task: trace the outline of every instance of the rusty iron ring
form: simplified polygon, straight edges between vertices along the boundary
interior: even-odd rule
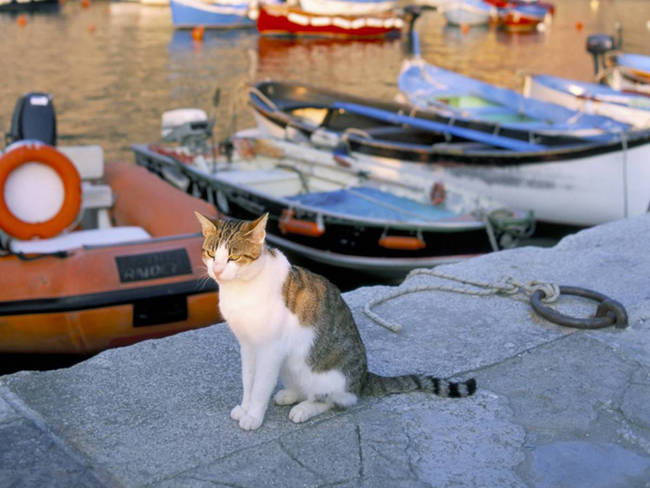
[[[573,295],[591,299],[599,302],[595,316],[592,318],[576,318],[565,315],[543,304],[541,301],[546,295],[541,289],[534,292],[530,299],[531,305],[537,313],[548,320],[557,324],[569,327],[584,329],[597,329],[611,326],[613,325],[617,328],[624,328],[628,326],[628,319],[626,311],[622,304],[598,292],[578,287],[560,286],[560,294]]]

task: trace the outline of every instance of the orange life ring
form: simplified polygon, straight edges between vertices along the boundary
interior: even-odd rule
[[[433,205],[438,205],[442,204],[445,200],[446,195],[446,191],[444,186],[441,182],[437,182],[433,184],[430,193],[430,200]]]
[[[81,208],[81,178],[73,163],[63,154],[53,147],[38,143],[25,143],[16,148],[11,150],[0,157],[0,228],[10,235],[16,238],[26,240],[34,237],[47,238],[55,236],[73,224]],[[52,168],[62,180],[64,192],[64,199],[61,207],[55,216],[45,221],[30,223],[17,218],[10,210],[5,199],[5,185],[9,176],[14,170],[22,165],[31,162],[36,162]]]

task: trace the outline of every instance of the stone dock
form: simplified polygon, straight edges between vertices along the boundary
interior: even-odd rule
[[[288,420],[289,407],[270,406],[264,425],[256,432],[243,432],[228,416],[241,394],[238,345],[224,324],[105,352],[68,369],[46,372],[24,372],[0,377],[0,487],[9,487],[405,487],[650,487],[650,214],[599,226],[568,237],[552,248],[523,247],[437,268],[441,272],[466,279],[495,282],[506,275],[524,283],[535,280],[589,288],[609,296],[626,306],[630,327],[581,330],[562,327],[540,318],[525,301],[501,296],[474,296],[437,290],[405,294],[372,308],[383,319],[399,322],[404,328],[396,334],[374,323],[363,311],[365,303],[397,290],[386,286],[365,287],[345,294],[367,346],[371,370],[384,374],[424,372],[447,377],[477,377],[478,390],[474,397],[452,400],[421,393],[362,399],[354,408],[329,412],[301,425]],[[594,302],[564,295],[552,306],[567,315],[587,317],[596,311]],[[431,276],[414,275],[396,289],[443,284],[456,285]]]

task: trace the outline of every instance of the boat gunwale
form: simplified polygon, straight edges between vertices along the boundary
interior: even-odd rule
[[[223,186],[229,187],[231,190],[253,195],[261,199],[265,199],[275,204],[302,212],[320,215],[325,222],[329,221],[340,225],[355,226],[359,225],[404,230],[416,230],[435,233],[447,233],[462,231],[473,231],[485,228],[485,223],[467,212],[448,219],[431,222],[419,220],[399,221],[367,217],[360,219],[355,216],[332,211],[312,206],[284,197],[278,197],[243,184],[238,184],[221,179],[217,180],[218,172],[213,176],[198,169],[175,160],[170,156],[159,154],[142,144],[135,144],[131,146],[133,151],[141,153],[146,156],[163,162],[173,170],[179,170],[194,182],[193,175],[216,191],[221,191]],[[473,220],[460,220],[469,217]]]
[[[427,162],[443,162],[446,158],[453,162],[464,162],[470,164],[484,164],[488,162],[493,165],[502,166],[508,166],[527,163],[546,163],[556,161],[560,162],[619,151],[632,149],[650,142],[650,129],[632,131],[608,134],[597,138],[580,139],[575,136],[576,144],[563,146],[553,147],[537,151],[510,151],[498,150],[482,151],[478,150],[471,153],[465,153],[432,146],[430,151],[417,150],[406,145],[402,146],[385,140],[377,139],[371,139],[376,144],[382,144],[387,148],[394,148],[399,151],[409,150],[420,157],[412,159],[420,163],[425,155]],[[310,134],[317,129],[325,129],[337,133],[337,131],[320,125],[316,126],[304,123],[292,117],[284,111],[270,107],[261,99],[256,97],[262,103],[256,103],[250,96],[251,104],[256,111],[268,120],[283,128],[289,126]],[[312,88],[302,84],[282,83],[268,81],[257,83],[256,87],[271,83]],[[436,115],[430,111],[414,107],[417,111],[429,115]],[[369,139],[356,136],[357,141],[368,145]],[[541,137],[558,137],[547,134],[537,134]],[[355,139],[355,134],[349,134],[347,139]],[[328,90],[314,89],[325,94]],[[466,119],[459,118],[454,120],[460,121]]]
[[[66,295],[58,297],[44,297],[32,299],[27,299],[0,301],[0,317],[35,314],[60,313],[124,305],[131,305],[138,301],[173,296],[189,296],[203,294],[210,294],[218,291],[218,286],[212,280],[194,279],[195,280],[178,281],[153,285],[133,287],[73,295]]]

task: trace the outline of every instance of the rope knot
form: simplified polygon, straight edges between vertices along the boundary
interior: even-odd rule
[[[523,285],[511,277],[504,277],[499,282],[494,284],[494,288],[497,293],[503,295],[513,295],[518,293],[522,289]]]
[[[536,281],[532,281],[526,286],[525,291],[527,295],[531,296],[537,291],[542,291],[545,297],[541,298],[541,302],[550,303],[554,302],[560,297],[560,290],[558,285],[553,283],[549,283]]]

